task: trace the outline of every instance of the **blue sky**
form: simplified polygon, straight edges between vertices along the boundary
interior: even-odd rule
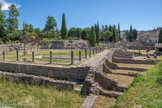
[[[121,27],[122,30],[129,29],[131,23],[134,26],[132,27],[138,30],[147,30],[162,26],[162,16],[161,12],[162,8],[162,0],[0,0],[0,1],[10,5],[12,3],[16,3],[19,8],[18,9],[20,13],[19,22],[19,27],[21,30],[23,21],[24,21],[30,24],[33,24],[34,28],[39,27],[42,29],[44,28],[46,20],[48,15],[53,16],[56,20],[58,24],[58,28],[60,29],[61,25],[62,15],[63,11],[66,15],[67,28],[74,27],[83,27],[81,28],[89,27],[93,25],[98,21],[100,25],[110,24],[112,25],[120,23]],[[8,14],[8,10],[2,10],[7,14]]]

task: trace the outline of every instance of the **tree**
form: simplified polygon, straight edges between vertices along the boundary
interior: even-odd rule
[[[0,26],[3,25],[4,25],[5,21],[5,17],[6,17],[4,13],[3,13],[1,9],[2,9],[2,4],[0,4]]]
[[[118,23],[118,30],[119,40],[120,38],[120,23]]]
[[[19,13],[17,9],[15,4],[12,4],[9,8],[10,12],[9,10],[9,19],[7,19],[6,24],[7,22],[6,26],[9,32],[12,32],[18,29],[18,18],[17,18],[19,15]]]
[[[34,28],[32,24],[30,24],[29,27],[29,32],[33,32],[34,30]]]
[[[115,43],[116,41],[116,26],[114,24],[113,29],[112,41]]]
[[[161,27],[159,34],[159,38],[158,43],[162,43],[162,29]]]
[[[45,31],[50,31],[56,28],[57,28],[57,23],[54,17],[52,16],[48,16],[47,19],[45,27]]]
[[[89,38],[89,43],[93,48],[96,44],[96,35],[94,27],[92,25],[91,30]]]
[[[95,23],[95,29],[96,37],[96,41],[97,45],[99,45],[100,39],[100,31],[99,24],[98,21],[96,25]]]
[[[133,31],[133,39],[136,40],[138,35],[138,31],[135,29],[133,29],[132,33]]]
[[[81,34],[81,38],[84,40],[86,40],[87,36],[87,31],[85,30],[83,30]]]
[[[112,36],[112,32],[108,31],[104,31],[106,32],[103,32],[104,40],[109,41],[111,41],[110,38]]]
[[[63,12],[62,21],[61,34],[62,39],[66,39],[67,37],[67,29],[66,25],[65,14]]]
[[[3,24],[2,26],[1,24],[0,29],[0,37],[4,43],[10,39],[7,38],[7,34],[6,31]]]

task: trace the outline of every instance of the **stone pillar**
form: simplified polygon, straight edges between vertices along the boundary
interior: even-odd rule
[[[74,53],[72,49],[71,54],[71,65],[75,64],[74,63]]]
[[[89,49],[89,57],[91,57],[91,46]]]
[[[5,60],[6,59],[5,54],[5,52],[3,52],[3,60]]]
[[[17,61],[19,61],[19,50],[17,48],[16,53]]]
[[[53,61],[52,52],[53,51],[50,51],[50,63],[51,65]]]
[[[35,55],[33,51],[32,54],[32,62],[35,62]]]
[[[87,49],[85,49],[85,59],[87,59]]]
[[[98,50],[96,46],[96,55],[98,52]]]
[[[79,61],[81,61],[81,50],[79,50]]]
[[[95,54],[95,50],[93,48],[93,56]]]

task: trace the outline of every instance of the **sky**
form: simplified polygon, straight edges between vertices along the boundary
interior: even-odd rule
[[[96,23],[99,22],[100,26],[105,24],[110,25],[117,25],[119,22],[121,30],[129,30],[131,23],[134,29],[135,28],[140,31],[141,30],[149,30],[162,26],[162,0],[0,0],[0,3],[4,4],[2,8],[3,12],[5,13],[7,18],[8,18],[8,12],[9,12],[8,8],[12,3],[16,4],[18,9],[20,13],[20,16],[18,17],[19,21],[19,29],[22,29],[23,21],[24,21],[29,24],[32,24],[35,28],[39,26],[42,30],[44,28],[47,18],[48,15],[52,16],[56,19],[58,26],[59,30],[61,28],[62,14],[65,13],[66,17],[66,22],[68,30],[71,27],[79,27],[83,28],[90,27]]]

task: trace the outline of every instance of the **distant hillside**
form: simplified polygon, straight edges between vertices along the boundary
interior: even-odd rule
[[[138,34],[137,40],[141,42],[146,42],[157,43],[158,41],[158,37],[160,30],[160,28],[155,29],[146,31],[139,31]]]

